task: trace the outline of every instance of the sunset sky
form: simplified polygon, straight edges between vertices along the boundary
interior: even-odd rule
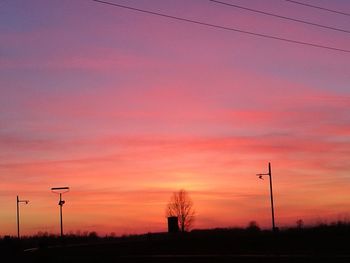
[[[350,53],[288,43],[144,14],[87,0],[4,0],[0,5],[0,235],[16,235],[16,195],[31,202],[27,205],[21,204],[21,233],[27,235],[42,232],[59,233],[59,215],[58,196],[50,191],[50,187],[69,186],[72,190],[63,196],[66,201],[63,211],[65,232],[96,231],[100,234],[112,233],[123,234],[166,231],[165,207],[174,191],[186,188],[193,200],[196,212],[195,228],[246,226],[252,219],[265,229],[271,225],[268,180],[259,180],[254,174],[267,172],[269,160],[272,164],[277,226],[294,226],[297,219],[303,219],[306,224],[350,218]],[[204,0],[110,0],[111,2],[217,25],[344,49],[350,49],[350,33],[324,29],[254,13]],[[282,0],[221,0],[251,8],[344,29],[350,31],[350,17],[306,7]],[[299,0],[304,2],[350,13],[350,0]]]

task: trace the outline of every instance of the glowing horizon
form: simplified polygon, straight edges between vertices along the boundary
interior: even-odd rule
[[[268,180],[258,180],[254,174],[267,172],[267,163],[271,162],[274,183],[276,226],[296,225],[298,218],[309,224],[324,220],[349,220],[350,152],[350,60],[348,54],[261,39],[160,18],[101,5],[90,1],[36,1],[31,2],[11,1],[2,4],[0,20],[1,47],[0,64],[0,187],[0,235],[16,235],[16,195],[31,201],[27,206],[21,205],[21,231],[24,236],[42,232],[59,233],[58,197],[50,192],[50,187],[69,186],[71,191],[64,195],[64,229],[66,233],[79,231],[124,234],[166,231],[165,207],[173,192],[182,189],[187,190],[193,200],[197,214],[194,228],[247,226],[248,222],[254,220],[263,228],[271,226]],[[218,24],[345,48],[350,46],[350,37],[345,34],[255,15],[205,1],[141,1],[118,1],[128,5]],[[262,2],[237,1],[243,5],[346,28],[348,19],[280,1]],[[328,4],[338,10],[350,10],[350,2],[339,0]]]

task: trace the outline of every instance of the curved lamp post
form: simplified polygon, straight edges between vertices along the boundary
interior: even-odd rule
[[[272,230],[275,231],[276,229],[275,224],[274,207],[273,195],[272,184],[272,180],[271,165],[269,161],[268,168],[269,172],[267,173],[256,174],[259,178],[263,180],[263,176],[267,175],[269,176],[270,188],[270,196],[271,206],[272,224]]]
[[[23,203],[28,204],[29,202],[29,200],[20,200],[18,194],[17,196],[17,203],[16,201],[17,207],[17,236],[19,240],[20,236],[20,216],[19,207],[19,203]]]
[[[66,201],[62,200],[62,194],[69,192],[69,187],[55,187],[50,190],[54,193],[60,194],[59,195],[59,201],[58,205],[60,206],[60,227],[61,237],[63,237],[63,227],[62,212],[62,208]]]

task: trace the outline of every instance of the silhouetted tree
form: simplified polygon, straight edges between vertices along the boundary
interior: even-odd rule
[[[195,216],[195,212],[193,207],[193,203],[189,195],[185,190],[182,189],[177,192],[174,192],[167,206],[167,208],[166,212],[168,217],[173,216],[179,217],[178,218],[179,227],[182,232],[189,231],[193,224]]]

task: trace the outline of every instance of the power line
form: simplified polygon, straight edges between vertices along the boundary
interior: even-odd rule
[[[225,30],[256,36],[263,38],[271,39],[281,41],[302,45],[310,46],[325,49],[343,52],[350,53],[350,50],[344,49],[313,43],[290,39],[280,37],[276,36],[258,33],[238,29],[234,28],[217,25],[199,21],[188,19],[156,12],[146,10],[132,7],[118,4],[100,0],[91,0],[103,4],[139,12],[153,15],[167,18],[179,21],[181,21],[209,27],[214,28]]]
[[[219,1],[215,0],[209,0],[209,1],[223,5],[224,5],[245,10],[257,13],[266,15],[283,19],[301,23],[314,26],[332,30],[348,33],[350,33],[350,31],[344,29],[328,26],[303,20],[298,19],[284,16],[267,12],[259,10],[253,9],[238,5],[224,2]]]
[[[331,9],[326,8],[319,6],[309,4],[297,1],[291,0],[284,0],[286,1],[301,5],[309,7],[318,9],[331,12],[334,13],[343,15],[348,16],[350,16],[350,13],[343,12]]]

